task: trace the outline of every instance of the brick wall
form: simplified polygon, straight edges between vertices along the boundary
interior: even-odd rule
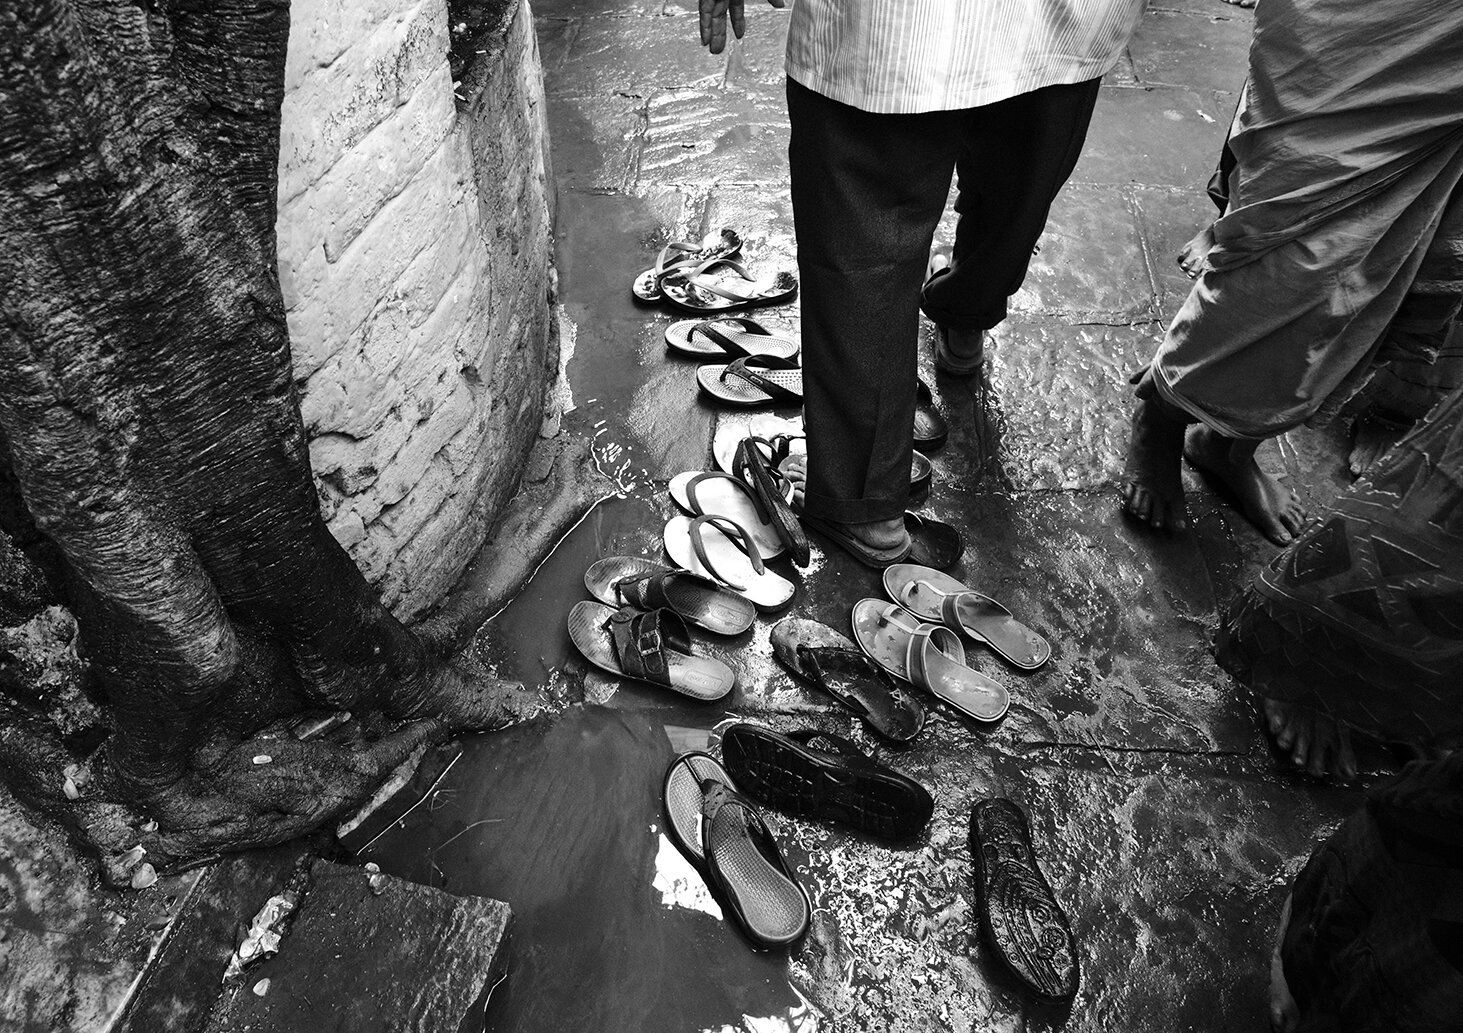
[[[509,0],[493,38],[479,42],[464,84],[451,79],[446,0],[294,0],[288,59],[280,160],[279,261],[301,401],[323,512],[332,531],[399,616],[413,617],[438,599],[473,557],[516,481],[540,422],[543,396],[558,364],[549,313],[551,201],[539,58],[528,0]]]

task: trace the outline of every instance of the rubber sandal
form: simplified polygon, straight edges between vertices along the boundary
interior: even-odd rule
[[[755,607],[744,597],[708,579],[684,570],[677,570],[637,557],[615,556],[600,559],[590,566],[584,577],[586,586],[595,599],[615,607],[630,606],[643,610],[668,608],[684,619],[716,634],[737,635],[749,629],[756,616]]]
[[[927,713],[919,701],[902,687],[881,667],[865,656],[851,640],[826,625],[808,619],[791,617],[780,620],[771,628],[770,639],[774,656],[793,674],[827,693],[863,719],[870,728],[891,741],[908,743],[924,728]]]
[[[806,534],[783,492],[781,475],[775,475],[767,457],[764,456],[755,439],[744,439],[739,445],[734,462],[736,476],[751,486],[761,511],[776,534],[780,548],[789,552],[796,566],[803,567],[810,562],[810,549]],[[774,461],[780,462],[778,446],[770,444]]]
[[[698,267],[708,261],[733,257],[739,253],[742,245],[741,237],[731,229],[724,229],[708,235],[701,242],[677,241],[668,243],[658,254],[655,265],[638,275],[632,283],[632,294],[641,302],[654,303],[662,300],[661,282],[668,275]]]
[[[812,905],[807,893],[791,871],[754,803],[719,781],[708,779],[702,785],[702,836],[708,884],[724,903],[724,909],[756,947],[769,950],[791,947],[807,933],[811,921]]]
[[[662,300],[674,307],[695,314],[714,314],[783,303],[792,300],[797,294],[798,284],[795,275],[785,271],[763,278],[754,277],[741,263],[725,258],[712,258],[691,269],[682,269],[661,279]],[[736,278],[715,275],[722,270],[730,270]]]
[[[760,324],[750,319],[728,316],[715,320],[683,320],[672,323],[665,331],[666,344],[673,350],[687,355],[721,357],[729,360],[756,355],[768,355],[785,359],[795,358],[800,353],[800,345],[796,341],[773,334]]]
[[[1044,997],[1063,999],[1074,996],[1080,978],[1076,946],[1067,917],[1036,860],[1027,816],[1015,803],[1002,797],[980,801],[972,810],[969,841],[984,933],[1008,968],[1031,990]]]
[[[1051,646],[1046,639],[1016,619],[1006,607],[987,596],[972,590],[948,574],[914,564],[901,564],[886,569],[883,580],[886,591],[892,599],[925,620],[941,621],[987,647],[1012,665],[1024,670],[1034,670],[1046,662],[1051,654]]]
[[[868,656],[891,674],[931,693],[972,718],[986,722],[998,720],[1009,710],[1010,696],[1003,685],[967,666],[964,648],[955,632],[941,625],[926,623],[897,604],[876,599],[864,599],[855,604],[851,619],[855,640]]]
[[[683,620],[668,608],[645,612],[626,606],[617,610],[599,602],[581,601],[572,608],[567,623],[572,642],[591,663],[618,676],[639,679],[705,702],[725,697],[735,685],[735,673],[721,660],[692,654],[690,637]]]
[[[844,525],[804,514],[800,516],[805,525],[832,540],[865,566],[881,570],[897,564],[913,561],[927,566],[942,567],[951,566],[958,561],[963,551],[963,542],[958,532],[951,526],[938,521],[924,519],[907,511],[903,518],[910,538],[910,548],[901,554],[882,555],[851,534]]]
[[[739,478],[721,472],[687,472],[675,476],[669,483],[669,492],[676,505],[691,516],[712,515],[730,519],[750,534],[762,559],[775,559],[785,551],[781,537],[752,487]]]
[[[677,565],[689,571],[712,579],[743,595],[762,611],[778,611],[791,603],[795,590],[794,585],[777,573],[766,568],[748,533],[733,521],[720,517],[703,515],[694,517],[676,516],[665,526],[664,541],[666,551]]]
[[[948,423],[935,407],[931,389],[922,378],[917,380],[917,402],[913,424],[913,445],[918,452],[925,453],[936,451],[947,442],[949,430]]]
[[[678,756],[667,769],[662,786],[662,796],[667,832],[672,841],[694,866],[701,870],[705,860],[701,837],[702,797],[701,784],[708,780],[719,781],[735,791],[736,787],[731,777],[719,762],[706,753],[694,751]]]
[[[734,472],[735,450],[743,438],[751,437],[763,440],[761,451],[775,469],[780,460],[774,460],[772,449],[776,447],[795,454],[806,454],[806,440],[801,416],[787,418],[764,412],[744,418],[727,414],[719,417],[713,436],[712,454],[717,467],[728,473]],[[926,455],[916,452],[912,455],[911,468],[910,504],[917,504],[928,495],[932,481],[933,465]]]
[[[697,379],[702,391],[724,404],[745,408],[772,406],[801,405],[803,400],[803,376],[801,368],[795,361],[767,356],[750,356],[725,364],[703,365],[697,369]]]
[[[839,823],[889,840],[903,842],[917,837],[931,818],[934,804],[929,792],[910,778],[872,760],[848,740],[828,733],[807,731],[786,735],[755,725],[737,722],[724,730],[721,746],[723,762],[747,795],[777,810],[802,817]]]

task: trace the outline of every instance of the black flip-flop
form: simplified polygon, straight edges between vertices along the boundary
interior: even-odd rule
[[[726,405],[744,408],[801,405],[803,401],[803,374],[800,365],[794,360],[765,355],[755,355],[734,360],[730,363],[703,365],[697,369],[697,379],[702,391]]]
[[[740,723],[728,727],[722,736],[722,760],[744,792],[778,810],[803,817],[832,821],[893,841],[908,841],[918,836],[933,814],[933,801],[928,792],[915,781],[867,757],[852,742],[830,733],[804,730],[785,735],[756,725]]]
[[[739,443],[733,462],[736,475],[751,487],[760,505],[763,515],[776,533],[781,544],[790,554],[795,565],[802,567],[808,565],[810,558],[809,544],[804,530],[779,487],[778,478],[774,477],[771,465],[758,446],[760,439],[746,438]],[[773,447],[774,461],[779,461],[777,450]]]
[[[948,423],[935,406],[932,391],[922,378],[917,380],[917,402],[913,424],[913,445],[918,452],[927,453],[938,450],[948,439],[949,428]]]
[[[911,512],[906,512],[903,517],[911,542],[910,548],[901,554],[883,556],[855,537],[842,525],[804,514],[800,516],[805,525],[831,539],[862,564],[871,568],[882,570],[899,563],[913,562],[939,569],[949,568],[958,561],[963,551],[963,542],[958,532],[951,526],[942,522],[924,519]]]
[[[729,360],[755,355],[769,355],[790,360],[800,353],[799,342],[775,334],[751,319],[727,316],[714,320],[683,320],[672,323],[665,331],[665,339],[669,348],[684,354],[701,357],[720,357]]]
[[[584,576],[586,587],[597,600],[616,607],[629,605],[641,610],[670,609],[686,620],[717,634],[737,635],[747,630],[755,620],[756,610],[750,600],[716,582],[687,571],[668,567],[639,557],[615,556],[600,559],[590,566]]]
[[[786,862],[755,804],[722,782],[710,778],[702,783],[702,815],[701,836],[708,882],[729,914],[754,946],[767,950],[787,949],[795,944],[808,932],[813,907],[807,893]]]
[[[678,756],[667,769],[662,786],[662,800],[669,838],[694,866],[704,871],[704,851],[701,839],[702,785],[707,780],[719,781],[735,790],[735,783],[719,762],[705,752],[693,751]]]
[[[1009,969],[1032,991],[1045,997],[1063,999],[1075,995],[1080,975],[1075,941],[1067,918],[1037,862],[1026,815],[1015,803],[1001,797],[979,801],[972,810],[969,843],[974,865],[983,932]]]
[[[909,742],[923,729],[926,718],[925,708],[881,667],[865,656],[850,639],[824,624],[803,618],[785,618],[773,626],[770,636],[774,656],[792,673],[826,692],[863,719],[875,732],[894,742]]]

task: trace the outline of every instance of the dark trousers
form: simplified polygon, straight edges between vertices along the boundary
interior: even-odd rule
[[[874,114],[831,100],[788,79],[791,189],[798,253],[809,472],[804,511],[837,522],[862,522],[897,517],[906,507],[911,462],[919,309],[943,326],[982,331],[1005,319],[1007,298],[1020,287],[1053,199],[1076,165],[1097,96],[1099,81],[1052,86],[979,108],[914,114]],[[956,169],[959,173],[958,224],[950,268],[921,291],[933,237]]]

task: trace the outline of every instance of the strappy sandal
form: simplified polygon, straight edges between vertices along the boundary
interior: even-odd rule
[[[750,356],[725,364],[702,365],[697,371],[697,379],[702,391],[725,404],[743,408],[801,405],[803,401],[803,371],[795,361],[767,356]]]
[[[900,553],[882,554],[853,535],[845,525],[804,514],[800,518],[806,526],[822,534],[840,546],[862,564],[874,569],[883,569],[912,560],[931,567],[946,567],[954,565],[963,553],[963,540],[953,527],[942,522],[924,519],[911,512],[905,512],[904,523],[910,539],[910,548]]]
[[[926,714],[924,706],[884,670],[862,653],[852,641],[826,625],[808,619],[788,617],[776,623],[771,630],[770,639],[774,656],[792,673],[832,696],[862,719],[873,730],[891,741],[908,743],[924,728]]]
[[[615,556],[600,559],[590,566],[584,576],[586,587],[595,598],[614,607],[631,606],[641,610],[670,609],[684,619],[716,634],[737,635],[748,630],[755,619],[756,610],[749,600],[711,580],[684,570],[678,570],[637,557]]]
[[[646,303],[654,303],[662,300],[661,282],[665,277],[702,266],[705,262],[734,257],[739,253],[742,245],[741,237],[733,230],[723,229],[718,233],[710,234],[700,242],[674,241],[667,244],[658,254],[655,265],[638,275],[632,283],[632,292],[636,299]]]
[[[787,864],[755,804],[722,782],[707,778],[702,785],[702,815],[701,834],[708,884],[723,903],[726,911],[756,947],[767,950],[784,949],[793,945],[807,933],[811,921],[812,905],[806,891]]]
[[[781,447],[768,443],[772,453],[771,463],[762,453],[757,439],[747,438],[739,444],[734,461],[735,475],[751,485],[762,514],[776,534],[780,546],[789,552],[795,565],[802,567],[810,562],[810,547],[804,530],[783,493],[780,475],[774,475],[775,464],[786,456],[785,443]]]
[[[672,478],[668,486],[669,494],[678,507],[692,516],[707,515],[725,517],[749,533],[763,560],[775,559],[785,551],[781,536],[772,523],[766,510],[754,489],[743,480],[728,473],[709,471],[681,473]]]
[[[762,279],[753,276],[740,262],[725,258],[711,258],[697,266],[665,276],[661,281],[662,299],[672,306],[697,315],[726,312],[781,303],[792,300],[797,294],[798,284],[795,276],[786,270]],[[735,278],[721,277],[713,274],[724,269],[735,273]]]
[[[849,740],[821,731],[796,731],[786,735],[755,725],[737,722],[724,730],[721,747],[724,764],[748,795],[780,811],[807,818],[832,821],[894,841],[907,841],[919,835],[933,814],[933,801],[927,790],[909,778],[869,758]]]
[[[707,702],[725,697],[735,685],[735,674],[722,660],[693,654],[690,636],[683,619],[667,608],[646,612],[627,606],[617,610],[599,602],[581,601],[572,608],[567,621],[572,642],[591,663],[618,676],[638,679]]]
[[[1035,670],[1049,659],[1052,649],[1046,639],[1016,619],[1006,607],[987,596],[972,590],[948,574],[916,563],[893,565],[884,572],[883,582],[889,597],[924,620],[939,621],[983,644],[1012,665],[1024,670]]]
[[[731,360],[757,355],[768,355],[785,359],[795,358],[801,350],[798,342],[775,334],[751,319],[727,316],[714,320],[683,320],[672,323],[665,331],[665,339],[668,347],[681,353],[700,357],[711,356]]]
[[[745,596],[761,611],[774,611],[786,607],[792,600],[796,588],[791,582],[766,567],[750,535],[735,522],[722,517],[703,515],[695,517],[675,516],[665,526],[664,541],[666,551],[677,565],[694,573],[711,578]]]
[[[1003,685],[966,665],[964,648],[955,632],[941,625],[924,622],[897,604],[876,599],[864,599],[855,604],[851,618],[855,640],[868,656],[891,674],[931,693],[972,718],[986,722],[998,720],[1009,710],[1010,696]]]

